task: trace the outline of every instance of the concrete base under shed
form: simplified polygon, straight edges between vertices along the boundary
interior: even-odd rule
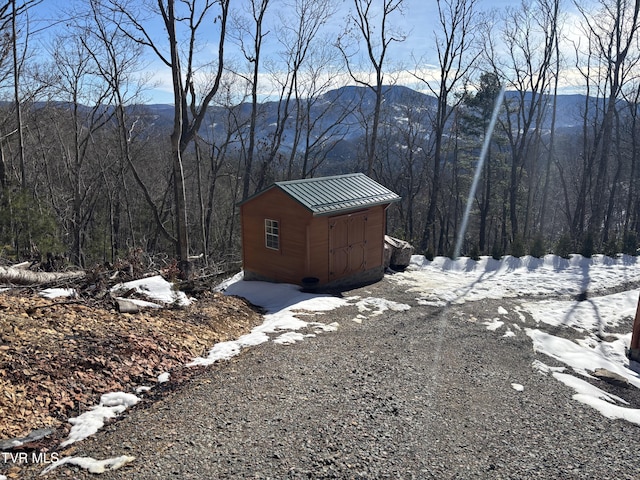
[[[327,283],[314,286],[307,284],[303,284],[303,279],[300,279],[300,284],[306,291],[323,292],[332,292],[348,290],[378,282],[384,277],[384,266],[380,266],[374,268],[332,281]],[[282,283],[277,280],[245,269],[244,274],[244,280],[251,281],[265,281],[275,283]]]

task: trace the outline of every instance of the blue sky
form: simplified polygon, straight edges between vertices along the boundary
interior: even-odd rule
[[[395,14],[390,18],[391,25],[407,35],[403,43],[395,43],[391,45],[385,64],[388,69],[399,71],[415,69],[417,60],[421,60],[421,68],[427,68],[436,64],[434,41],[434,36],[440,33],[440,26],[437,20],[437,0],[404,0],[404,15]],[[148,52],[146,59],[148,72],[156,83],[155,87],[149,87],[145,94],[150,103],[171,103],[173,98],[171,87],[171,74],[169,69],[158,61],[152,53]],[[74,2],[54,0],[44,0],[36,8],[32,15],[32,20],[36,29],[49,25],[64,26],[64,23],[59,23]],[[278,42],[275,24],[282,15],[281,1],[292,3],[295,0],[272,0],[273,10],[267,14],[267,23],[269,32],[265,38],[263,59],[274,62],[278,57],[277,53],[281,46]],[[353,6],[352,0],[336,0],[337,12],[323,29],[324,42],[331,43],[344,28],[345,20]],[[478,0],[477,8],[481,10],[502,9],[508,6],[518,6],[511,0]],[[261,80],[262,84],[261,98],[266,99],[273,88],[266,74]],[[227,52],[236,59],[235,64],[242,71],[241,56],[233,44],[229,42]],[[203,46],[203,58],[215,58],[215,49],[214,36],[211,36],[212,44]],[[248,5],[248,0],[232,0],[232,8],[239,10]],[[40,42],[45,44],[56,26],[40,33]],[[165,34],[159,26],[161,22],[156,22],[157,26],[155,32],[164,48]],[[336,75],[337,82],[347,82],[346,76]],[[407,75],[400,83],[407,83],[412,76]],[[75,4],[81,5],[88,0],[76,0]]]

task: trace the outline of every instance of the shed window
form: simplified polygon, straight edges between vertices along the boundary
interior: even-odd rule
[[[265,246],[270,249],[279,250],[279,223],[277,220],[265,219]]]

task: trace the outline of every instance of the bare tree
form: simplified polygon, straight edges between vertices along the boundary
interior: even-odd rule
[[[296,139],[302,132],[297,132],[296,114],[301,115],[304,100],[301,94],[305,90],[303,70],[313,53],[320,29],[326,24],[335,12],[334,0],[296,0],[292,2],[286,2],[282,5],[287,14],[281,14],[277,38],[282,48],[281,61],[271,66],[273,82],[279,89],[274,130],[270,136],[262,162],[257,187],[261,190],[272,176],[271,170],[276,159],[280,154],[280,149],[288,126],[294,118],[293,148],[289,157],[290,161],[295,154]],[[292,161],[288,162],[286,177],[291,178],[292,172]]]
[[[640,202],[637,196],[638,189],[637,187],[639,173],[638,162],[640,155],[640,127],[640,79],[634,82],[624,96],[629,109],[629,116],[631,120],[629,127],[631,142],[630,163],[628,189],[623,227],[623,238],[626,239],[633,231],[637,232],[640,228]]]
[[[137,133],[137,118],[129,118],[129,113],[133,114],[133,106],[140,98],[140,85],[144,80],[136,74],[141,64],[142,45],[120,34],[118,25],[122,23],[122,14],[108,9],[98,0],[90,0],[87,19],[78,27],[87,34],[78,37],[93,60],[97,74],[101,77],[112,94],[110,98],[115,120],[115,126],[118,148],[114,163],[113,173],[102,172],[105,184],[108,189],[111,254],[112,261],[117,257],[120,247],[120,232],[123,196],[127,197],[127,177],[126,173],[129,167],[140,186],[161,230],[168,239],[176,241],[164,226],[157,208],[135,165],[132,145]],[[116,176],[118,185],[111,187],[111,176]]]
[[[62,151],[64,166],[64,175],[63,180],[70,191],[60,193],[70,197],[69,202],[62,201],[57,207],[60,212],[66,210],[68,202],[70,209],[66,223],[72,239],[72,260],[78,265],[84,266],[85,260],[83,249],[85,241],[86,227],[90,221],[96,200],[96,193],[100,186],[99,175],[92,166],[94,141],[97,134],[112,118],[112,112],[104,106],[109,104],[112,92],[108,87],[96,74],[96,67],[91,56],[83,44],[86,40],[87,32],[80,30],[68,36],[58,38],[53,58],[59,81],[59,89],[58,96],[68,102],[69,108],[61,107],[63,116],[71,115],[66,121],[55,124],[56,134]],[[65,130],[70,125],[71,131]]]
[[[355,11],[351,16],[346,32],[338,38],[337,45],[341,52],[347,67],[350,76],[355,83],[369,89],[374,95],[373,121],[368,129],[365,148],[366,166],[367,175],[372,175],[376,158],[376,150],[381,109],[384,94],[385,69],[388,52],[392,43],[405,41],[406,36],[392,27],[391,22],[392,15],[402,13],[404,0],[383,0],[381,9],[377,8],[380,3],[374,0],[353,0]],[[367,72],[358,70],[363,66],[358,55],[359,50],[352,51],[352,41],[359,42],[358,38],[364,40],[365,56],[373,70],[373,81]]]
[[[542,194],[542,202],[540,210],[539,230],[541,235],[545,234],[550,185],[552,167],[554,163],[555,149],[558,92],[561,69],[562,56],[560,50],[560,38],[561,34],[560,15],[560,0],[543,0],[541,3],[543,6],[542,12],[547,20],[542,22],[550,29],[556,30],[552,37],[548,48],[553,49],[553,53],[555,64],[553,77],[550,83],[549,91],[552,98],[551,112],[550,135],[546,151],[547,155],[544,176],[544,182]]]
[[[589,39],[589,55],[597,61],[603,74],[601,78],[585,78],[589,82],[595,82],[599,90],[603,92],[602,120],[597,128],[595,141],[589,154],[595,159],[595,178],[593,204],[589,228],[589,232],[593,238],[597,236],[600,244],[608,242],[609,228],[605,213],[606,192],[610,174],[609,167],[614,146],[614,133],[618,101],[621,97],[623,86],[633,73],[640,59],[640,0],[601,0],[599,10],[594,14],[577,4],[584,20],[583,24]]]
[[[509,201],[508,205],[511,242],[517,251],[522,244],[522,236],[528,237],[532,218],[533,198],[539,183],[540,175],[538,171],[539,158],[542,153],[542,128],[548,113],[553,82],[559,73],[553,70],[559,64],[554,59],[558,51],[556,47],[559,24],[559,11],[557,2],[542,0],[521,3],[518,8],[508,8],[502,20],[502,38],[509,55],[499,56],[495,50],[495,44],[489,43],[487,62],[491,65],[494,72],[507,86],[506,108],[502,129],[508,139],[510,152]],[[525,189],[522,185],[523,178],[528,181]]]
[[[251,190],[251,181],[254,165],[254,158],[256,154],[256,129],[260,106],[258,102],[258,89],[263,41],[268,33],[263,30],[265,17],[270,0],[250,0],[248,11],[250,18],[240,15],[234,19],[235,26],[234,36],[245,59],[248,63],[251,71],[249,75],[244,76],[251,89],[251,108],[248,137],[248,146],[245,151],[245,164],[242,195],[242,199],[246,199],[249,195]]]
[[[8,0],[0,5],[0,45],[0,67],[5,67],[9,58],[11,67],[7,72],[11,72],[11,79],[13,83],[13,93],[15,120],[15,129],[11,133],[17,137],[17,146],[21,188],[26,189],[26,174],[23,121],[22,116],[22,106],[20,89],[24,62],[27,54],[29,35],[29,24],[28,20],[19,24],[20,18],[26,18],[29,9],[41,2],[34,0],[19,2],[15,0]],[[5,184],[6,167],[5,169],[3,154],[0,163],[0,183]]]
[[[399,104],[402,108],[399,112],[395,110],[384,120],[382,132],[386,142],[381,142],[380,147],[382,160],[382,166],[380,170],[380,177],[383,182],[403,198],[391,212],[397,211],[398,220],[394,222],[394,216],[389,214],[389,225],[394,235],[398,235],[412,242],[416,239],[416,218],[419,211],[417,199],[423,194],[427,176],[425,172],[426,166],[424,159],[429,147],[428,140],[428,130],[425,126],[424,118],[429,115],[428,97],[407,89],[402,91]],[[399,123],[398,117],[403,118]]]
[[[163,64],[171,69],[174,101],[174,113],[173,130],[170,136],[172,152],[175,215],[177,235],[176,250],[180,269],[183,276],[190,277],[187,197],[184,182],[183,154],[198,133],[212,99],[218,91],[223,73],[224,54],[230,0],[208,0],[201,2],[194,0],[185,0],[177,3],[181,11],[176,11],[176,0],[158,0],[155,7],[151,12],[155,17],[159,16],[166,32],[168,42],[165,46],[159,41],[155,40],[150,30],[143,22],[144,17],[136,15],[131,5],[122,4],[117,0],[111,0],[111,6],[129,21],[120,25],[124,34],[152,50]],[[199,65],[197,60],[198,46],[204,31],[215,32],[217,44],[217,56],[214,61],[207,60],[204,65]],[[212,71],[201,96],[198,86],[198,75],[202,67],[210,66]],[[181,33],[186,39],[183,43]]]
[[[435,252],[441,250],[442,245],[436,246],[436,215],[440,198],[441,178],[441,170],[444,159],[443,141],[448,122],[458,103],[462,100],[462,95],[454,99],[454,94],[457,89],[463,90],[465,85],[474,69],[476,61],[481,53],[476,38],[479,14],[476,10],[476,0],[438,0],[439,25],[442,29],[435,33],[439,72],[435,78],[430,78],[420,72],[413,73],[437,99],[437,109],[431,121],[433,129],[434,146],[433,151],[432,187],[420,246],[423,251]]]
[[[299,82],[296,88],[296,107],[294,137],[292,144],[287,175],[289,179],[293,178],[295,162],[299,163],[297,167],[301,178],[313,177],[325,161],[327,157],[347,134],[350,130],[349,118],[355,110],[356,106],[353,98],[347,99],[344,89],[330,90],[333,85],[333,79],[339,75],[339,71],[327,70],[326,65],[330,63],[333,53],[329,48],[320,48],[312,53],[309,61],[305,69],[305,82]],[[332,99],[327,101],[327,95]]]

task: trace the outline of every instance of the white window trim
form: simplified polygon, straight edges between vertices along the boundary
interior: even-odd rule
[[[280,249],[280,221],[278,220],[265,218],[264,224],[265,232],[265,247],[270,250],[279,251]],[[272,245],[275,238],[276,247],[271,246],[270,242]],[[276,233],[273,232],[275,226]]]

